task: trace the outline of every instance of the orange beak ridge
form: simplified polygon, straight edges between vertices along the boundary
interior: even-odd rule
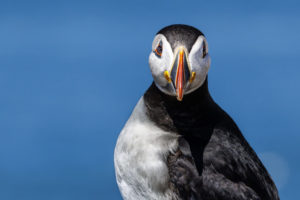
[[[177,69],[175,85],[176,89],[177,99],[180,101],[182,101],[184,92],[185,77],[184,66],[184,50],[180,50],[179,54],[179,58]]]

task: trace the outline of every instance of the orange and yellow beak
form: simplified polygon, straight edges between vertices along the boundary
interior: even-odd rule
[[[176,91],[176,95],[178,100],[181,101],[183,98],[185,87],[187,83],[190,79],[190,71],[189,69],[185,51],[182,49],[180,49],[176,56],[175,61],[172,67],[171,74],[171,79],[174,87]]]

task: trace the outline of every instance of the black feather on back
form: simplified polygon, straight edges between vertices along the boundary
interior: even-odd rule
[[[144,95],[144,100],[146,108],[147,114],[151,120],[155,122],[157,126],[167,131],[171,131],[177,134],[181,135],[177,152],[168,156],[168,163],[171,186],[183,199],[222,200],[232,199],[241,200],[257,199],[266,200],[279,200],[277,189],[265,168],[258,158],[256,154],[249,145],[232,119],[214,102],[209,93],[206,80],[202,86],[192,93],[184,96],[183,101],[179,101],[174,97],[162,93],[153,83]]]

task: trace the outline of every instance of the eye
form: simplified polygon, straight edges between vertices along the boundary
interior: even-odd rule
[[[162,43],[160,42],[154,51],[157,56],[160,57],[161,57],[163,49],[162,47]]]
[[[207,49],[206,44],[207,43],[203,42],[203,47],[202,51],[203,53],[202,58],[204,58],[207,54]]]

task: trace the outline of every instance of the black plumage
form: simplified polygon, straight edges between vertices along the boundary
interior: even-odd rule
[[[167,159],[172,188],[183,199],[220,200],[278,200],[279,198],[276,187],[267,171],[253,150],[249,145],[242,135],[239,129],[233,120],[214,102],[209,93],[206,79],[205,83],[193,93],[186,95],[182,101],[178,101],[173,97],[165,94],[158,89],[154,83],[150,87],[144,95],[144,99],[147,110],[147,114],[158,126],[167,131],[172,131],[180,135],[179,147],[175,154],[170,154]]]
[[[190,51],[193,45],[199,36],[204,35],[201,31],[190,26],[181,24],[175,24],[166,27],[160,30],[157,34],[163,34],[168,40],[173,50],[179,45],[183,45],[188,49],[186,50]]]

